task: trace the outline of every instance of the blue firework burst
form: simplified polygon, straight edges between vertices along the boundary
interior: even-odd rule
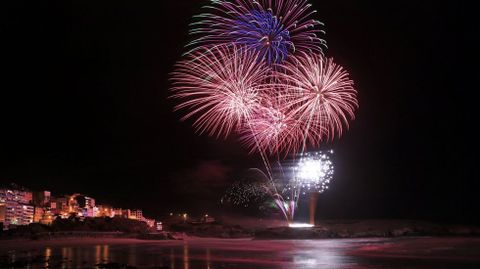
[[[294,49],[289,32],[282,24],[278,18],[274,16],[269,12],[258,11],[254,10],[245,15],[239,16],[234,25],[231,34],[237,44],[244,45],[259,52],[259,60],[265,60],[268,64],[279,63],[286,59],[290,50]]]

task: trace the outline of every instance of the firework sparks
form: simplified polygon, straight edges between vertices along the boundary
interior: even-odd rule
[[[294,128],[295,120],[289,117],[289,115],[282,111],[274,107],[262,107],[264,106],[258,108],[256,112],[249,121],[250,128],[244,132],[243,140],[252,150],[255,150],[255,146],[259,146],[261,150],[263,150],[271,154],[278,152],[284,148],[288,148],[292,144],[296,143],[295,138],[296,138],[295,133],[298,129]]]
[[[211,0],[211,5],[205,7],[208,11],[197,16],[190,32],[195,39],[187,45],[191,50],[184,54],[186,58],[176,64],[171,76],[173,93],[171,97],[179,100],[176,110],[187,111],[181,120],[194,118],[193,125],[197,132],[219,137],[226,137],[232,133],[240,134],[241,141],[250,148],[250,152],[259,151],[267,173],[262,173],[267,180],[261,184],[249,182],[240,182],[233,185],[224,198],[235,205],[245,205],[270,196],[289,222],[293,219],[300,193],[325,191],[333,175],[333,165],[328,154],[320,152],[304,154],[308,146],[318,147],[320,143],[341,136],[358,107],[357,94],[347,72],[340,66],[323,56],[322,49],[326,42],[317,36],[324,31],[319,29],[320,22],[311,18],[314,12],[306,0]],[[277,184],[268,155],[276,156],[281,168],[280,157],[301,156],[298,160],[293,159],[295,168],[288,171],[294,175],[286,177],[282,168],[283,184]]]
[[[326,153],[321,151],[317,152],[304,154],[294,169],[295,171],[295,176],[292,180],[292,184],[291,184],[294,188],[301,189],[303,193],[314,191],[321,193],[328,189],[329,184],[332,179],[334,171],[334,167],[329,155],[333,153],[333,150]]]
[[[247,0],[233,0],[229,1],[219,0],[212,0],[210,5],[205,7],[210,11],[196,16],[200,20],[192,24],[191,34],[198,37],[188,45],[209,46],[213,44],[227,44],[234,43],[244,45],[248,48],[259,52],[258,58],[265,59],[268,64],[282,62],[291,52],[300,51],[321,53],[326,42],[316,35],[324,32],[317,27],[323,23],[310,18],[316,11],[311,9],[311,5],[305,0],[280,0],[276,1],[266,0],[251,1]]]
[[[239,44],[244,45],[257,51],[259,51],[259,60],[265,59],[269,64],[282,61],[287,58],[289,49],[293,49],[293,44],[290,40],[290,35],[289,33],[280,22],[280,21],[269,12],[252,11],[248,14],[239,17],[236,23],[233,27],[232,35],[236,36],[236,42]]]
[[[340,66],[334,63],[332,59],[327,59],[320,55],[315,55],[311,56],[304,54],[299,57],[291,57],[286,63],[281,65],[283,71],[275,72],[284,85],[278,88],[285,89],[284,96],[290,101],[287,105],[290,112],[294,114],[297,119],[308,125],[304,139],[309,141],[312,145],[317,146],[324,140],[333,139],[336,135],[341,136],[344,128],[349,126],[348,119],[354,119],[354,113],[358,105],[356,97],[357,92],[353,87],[353,81],[349,79],[349,73]]]
[[[266,65],[255,60],[258,53],[245,50],[236,46],[218,46],[204,52],[197,51],[189,55],[188,59],[180,61],[176,66],[176,70],[172,73],[173,89],[173,98],[182,99],[181,103],[176,106],[176,110],[186,109],[189,111],[181,120],[196,116],[194,126],[199,133],[207,132],[211,136],[227,136],[233,131],[237,129],[249,118],[260,101],[263,83],[269,71]]]
[[[253,203],[257,203],[263,200],[265,200],[268,195],[267,188],[264,184],[239,181],[235,181],[230,188],[228,188],[225,194],[222,198],[222,202],[230,202],[235,205],[247,207]]]
[[[252,152],[256,150],[262,150],[268,154],[278,156],[281,152],[285,156],[291,153],[299,152],[303,144],[303,138],[308,128],[307,124],[294,117],[295,115],[285,108],[287,108],[284,98],[278,94],[272,98],[276,94],[270,94],[270,99],[268,99],[268,103],[257,107],[249,121],[248,128],[244,128],[242,133],[241,140]],[[311,132],[317,132],[319,129],[312,129]]]
[[[268,179],[264,172],[258,169],[250,169],[248,174],[243,178],[234,182],[226,191],[224,195],[221,200],[223,204],[223,202],[229,202],[235,205],[247,207],[256,203],[259,203],[266,200],[272,196],[272,191],[271,186],[268,185]]]

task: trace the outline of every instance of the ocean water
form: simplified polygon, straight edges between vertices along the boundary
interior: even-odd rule
[[[146,241],[122,239],[78,239],[31,242],[0,241],[0,268],[162,268],[177,269],[264,268],[272,269],[277,268],[389,268],[456,268],[480,268],[480,238],[450,238],[418,237],[416,238],[380,238],[305,240],[262,240],[240,239],[191,239],[180,241]]]

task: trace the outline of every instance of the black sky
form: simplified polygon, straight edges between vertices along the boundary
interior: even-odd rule
[[[3,70],[0,75],[0,123],[0,183],[15,182],[36,189],[46,188],[56,193],[82,192],[117,206],[140,207],[153,216],[175,209],[211,210],[221,194],[220,190],[243,170],[253,165],[261,166],[257,156],[248,155],[235,140],[221,141],[195,135],[188,122],[179,122],[180,114],[172,112],[173,103],[168,99],[168,73],[183,51],[183,46],[188,40],[188,23],[206,1],[181,0],[169,1],[116,1],[1,1],[0,6],[0,62]],[[349,70],[359,92],[360,108],[349,132],[340,139],[323,147],[335,149],[336,176],[330,190],[320,197],[319,216],[323,218],[357,218],[380,217],[420,218],[479,224],[477,154],[478,150],[476,126],[478,122],[476,103],[478,68],[467,48],[477,45],[478,29],[466,5],[454,2],[443,4],[437,1],[313,1],[319,19],[326,24],[327,54]]]

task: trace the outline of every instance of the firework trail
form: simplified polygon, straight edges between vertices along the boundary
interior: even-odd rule
[[[310,53],[321,53],[326,42],[317,35],[324,32],[318,28],[323,23],[311,18],[316,11],[311,9],[311,5],[305,0],[259,0],[255,1],[247,0],[233,0],[229,1],[219,0],[211,0],[211,5],[206,6],[207,12],[195,16],[198,20],[190,25],[194,28],[189,32],[196,37],[188,46],[195,46],[199,47],[206,46],[235,43],[239,45],[243,45],[247,48],[258,52],[258,58],[265,61],[269,64],[278,63],[286,59],[288,55],[296,51],[302,51]]]

